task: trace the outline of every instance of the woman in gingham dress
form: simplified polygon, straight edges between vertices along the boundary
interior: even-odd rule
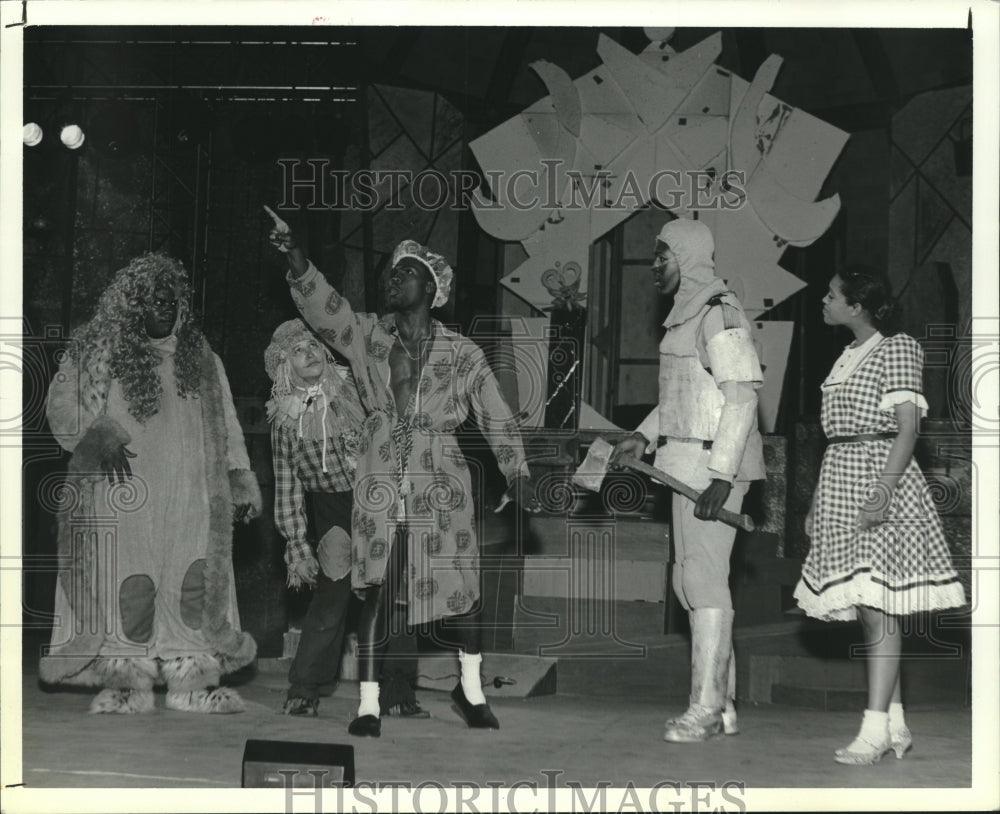
[[[928,407],[922,393],[922,351],[915,339],[891,329],[894,307],[886,277],[867,266],[853,266],[833,277],[823,303],[824,322],[848,328],[855,336],[823,384],[822,424],[828,443],[806,525],[812,543],[794,597],[808,615],[828,621],[860,618],[868,651],[868,702],[859,736],[834,757],[839,763],[872,764],[892,748],[900,759],[913,740],[903,718],[899,682],[900,624],[891,617],[964,605],[964,592],[953,567],[944,535],[925,480],[913,456],[920,418]]]

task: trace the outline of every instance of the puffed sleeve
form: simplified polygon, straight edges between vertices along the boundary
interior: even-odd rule
[[[900,333],[887,339],[883,359],[883,373],[879,407],[880,411],[892,413],[897,405],[907,403],[915,403],[920,410],[922,416],[926,414],[928,406],[924,396],[922,380],[923,352],[918,342],[908,335]]]

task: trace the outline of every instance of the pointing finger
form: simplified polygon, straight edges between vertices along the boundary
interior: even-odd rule
[[[288,224],[284,221],[267,205],[263,205],[263,208],[272,219],[278,232],[286,233],[290,231]]]

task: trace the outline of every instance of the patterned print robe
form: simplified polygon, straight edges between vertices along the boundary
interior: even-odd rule
[[[472,494],[468,465],[454,434],[471,409],[509,484],[521,472],[525,462],[520,432],[481,349],[472,341],[432,321],[433,341],[416,390],[402,414],[398,414],[390,381],[389,352],[396,339],[395,316],[356,312],[311,264],[302,277],[288,276],[294,300],[305,320],[329,346],[349,360],[366,417],[356,448],[358,464],[352,525],[353,554],[352,585],[356,590],[383,582],[396,529],[407,526],[406,588],[410,625],[468,612],[479,597],[479,553],[473,509],[483,496]]]

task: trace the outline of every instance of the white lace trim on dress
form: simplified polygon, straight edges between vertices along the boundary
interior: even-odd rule
[[[928,410],[928,405],[923,395],[915,391],[909,390],[897,390],[883,395],[879,403],[878,410],[885,412],[893,412],[896,405],[910,403],[916,404],[920,411],[921,417],[925,416]]]

